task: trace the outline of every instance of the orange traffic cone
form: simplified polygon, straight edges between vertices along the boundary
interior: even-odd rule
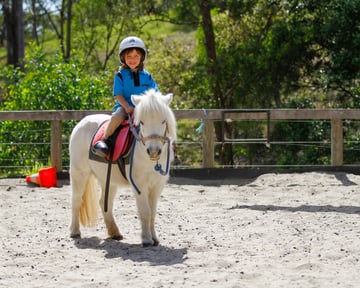
[[[28,183],[32,183],[40,185],[40,180],[39,173],[35,173],[37,174],[34,174],[26,176],[26,182]]]
[[[33,175],[26,176],[26,182],[29,183],[33,183],[38,185],[41,187],[46,187],[48,188],[57,186],[56,169],[55,167],[51,167],[49,168],[44,168],[39,170],[39,173],[31,174]]]

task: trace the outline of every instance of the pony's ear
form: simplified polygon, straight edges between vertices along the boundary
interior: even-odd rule
[[[141,96],[139,95],[133,95],[135,94],[131,95],[131,100],[136,107],[140,102],[141,100]]]
[[[167,94],[163,96],[165,101],[164,102],[168,105],[172,102],[173,98],[173,94],[172,93],[168,93],[170,94]]]

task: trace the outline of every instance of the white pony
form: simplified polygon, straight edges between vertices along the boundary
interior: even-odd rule
[[[124,178],[118,168],[117,164],[112,165],[108,199],[108,211],[104,211],[105,192],[107,169],[108,164],[89,160],[89,151],[91,140],[99,125],[111,116],[101,114],[86,116],[78,123],[72,132],[69,145],[70,153],[70,178],[72,189],[72,208],[71,237],[75,238],[80,237],[80,222],[85,226],[93,226],[98,219],[98,204],[100,204],[109,237],[118,240],[123,239],[113,216],[113,204],[116,191],[120,186],[131,186],[135,196],[142,230],[141,237],[143,246],[159,245],[159,241],[156,234],[154,225],[158,199],[168,179],[168,169],[173,156],[172,142],[176,140],[176,119],[169,106],[172,99],[172,94],[163,95],[155,90],[149,90],[143,95],[133,95],[131,99],[135,106],[135,112],[134,124],[140,128],[133,147],[132,156],[133,161],[125,167],[127,179]],[[101,196],[99,201],[96,177],[101,187]]]

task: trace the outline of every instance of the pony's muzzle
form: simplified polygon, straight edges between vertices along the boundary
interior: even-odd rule
[[[156,161],[159,160],[162,152],[162,148],[165,143],[170,139],[164,136],[159,136],[155,134],[151,135],[146,137],[142,137],[142,141],[145,146],[146,144],[146,151],[149,156],[150,160]]]
[[[161,147],[159,147],[149,146],[146,151],[147,151],[147,155],[148,154],[150,159],[154,161],[155,161],[159,160],[161,153],[162,152]]]

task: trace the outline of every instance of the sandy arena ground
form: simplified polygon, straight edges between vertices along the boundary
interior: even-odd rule
[[[360,176],[349,173],[333,172],[308,172],[303,173],[266,174],[250,179],[211,180],[207,181],[185,178],[172,179],[163,192],[158,208],[157,229],[161,243],[159,247],[142,248],[140,244],[140,226],[131,190],[120,191],[116,199],[115,217],[125,239],[119,242],[107,239],[102,218],[96,228],[82,228],[82,239],[73,240],[69,236],[71,186],[66,182],[61,183],[58,188],[41,188],[26,184],[24,179],[0,179],[0,287],[149,287],[196,287],[200,288],[225,287],[307,287],[360,287]]]

